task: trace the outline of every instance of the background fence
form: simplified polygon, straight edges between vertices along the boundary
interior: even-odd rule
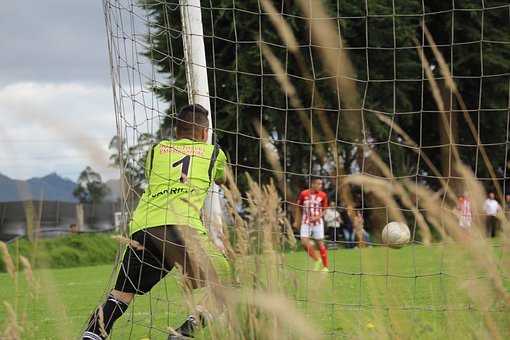
[[[75,224],[77,232],[100,232],[112,230],[119,227],[122,222],[119,218],[119,213],[115,218],[115,213],[121,210],[120,203],[116,202],[106,202],[99,204],[82,204],[54,201],[41,201],[31,200],[29,201],[5,202],[0,203],[0,240],[8,242],[20,237],[26,236],[31,239],[36,236],[45,237],[55,236],[71,232],[70,225]]]

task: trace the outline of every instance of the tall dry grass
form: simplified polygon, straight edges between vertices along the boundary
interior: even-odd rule
[[[495,313],[491,313],[496,303],[503,310],[507,310],[510,304],[508,287],[503,283],[508,279],[508,270],[499,262],[501,258],[507,259],[510,252],[509,242],[510,230],[506,217],[502,214],[498,217],[501,224],[501,253],[498,259],[494,253],[492,241],[486,237],[485,222],[481,208],[486,194],[482,186],[468,167],[461,162],[454,140],[450,137],[451,151],[453,155],[453,166],[460,175],[464,184],[461,193],[467,193],[472,200],[474,221],[471,230],[467,232],[459,228],[458,221],[459,217],[452,204],[461,192],[455,192],[442,177],[432,162],[425,156],[425,161],[434,173],[439,174],[441,185],[448,198],[447,204],[437,198],[437,194],[425,186],[406,180],[396,180],[392,178],[389,166],[382,161],[375,151],[370,150],[369,157],[384,177],[379,178],[363,175],[353,175],[346,179],[346,184],[359,187],[366,192],[370,192],[388,207],[389,220],[406,221],[401,208],[410,210],[419,228],[418,234],[426,246],[432,242],[432,230],[439,232],[442,244],[455,244],[456,251],[452,253],[449,260],[453,263],[460,264],[467,261],[463,274],[466,279],[460,289],[469,296],[474,310],[482,314],[483,324],[481,328],[467,329],[468,334],[475,337],[503,338],[510,326],[507,319],[503,324],[495,320]],[[309,26],[324,64],[331,74],[335,75],[333,85],[339,88],[347,110],[358,109],[360,100],[353,79],[355,78],[353,68],[345,51],[342,38],[337,30],[323,19],[329,17],[322,3],[304,0],[298,2],[309,21]],[[429,31],[423,24],[425,36],[439,65],[442,76],[464,112],[464,116],[482,154],[483,159],[497,188],[500,200],[503,196],[497,184],[494,169],[480,140],[475,126],[468,115],[464,102],[444,60],[438,50]],[[284,92],[289,95],[291,105],[298,109],[302,107],[297,92],[289,78],[284,71],[284,67],[267,46],[260,44],[263,55],[267,60]],[[261,1],[281,38],[293,54],[299,53],[296,48],[296,39],[286,22],[269,1]],[[379,324],[377,338],[406,337],[404,324],[410,323],[389,308],[390,327],[385,320],[375,318],[374,323]],[[426,57],[420,49],[421,63],[440,112],[446,112],[446,108]],[[378,294],[378,286],[371,285],[373,305],[398,306],[398,297],[392,299],[383,294]],[[418,146],[396,123],[380,115],[380,119],[390,125],[403,137],[408,145]],[[452,328],[463,323],[456,313],[450,312],[445,308],[449,314],[448,322]],[[351,123],[354,136],[361,133],[362,123],[355,118]],[[275,156],[265,147],[266,156],[272,165],[275,161]],[[267,136],[263,129],[259,128],[260,139],[265,140]],[[488,280],[475,280],[469,279],[482,276]],[[367,335],[361,330],[357,336],[362,338]],[[344,201],[349,205],[349,196],[343,195]],[[384,301],[378,301],[378,297],[386,296]],[[277,171],[282,167],[278,165],[272,167]],[[458,267],[451,270],[458,271]]]
[[[188,300],[188,306],[194,309],[218,310],[218,305],[221,312],[211,314],[216,315],[210,323],[208,331],[212,339],[323,339],[316,325],[307,318],[287,296],[289,283],[298,280],[285,270],[285,254],[282,249],[295,247],[295,240],[286,215],[283,209],[283,203],[274,184],[260,185],[247,176],[249,190],[243,194],[237,189],[230,174],[229,183],[225,190],[229,211],[235,224],[233,229],[225,230],[225,235],[231,235],[224,240],[227,255],[232,266],[233,275],[231,284],[222,287],[212,286],[207,289],[222,290],[221,301],[213,300],[219,296],[214,291],[205,294],[212,299],[199,301],[200,305],[196,305],[196,301]],[[241,217],[236,208],[241,203],[246,205],[246,216]],[[318,273],[316,289],[326,288],[320,284],[325,282],[325,278]],[[311,289],[310,298],[314,295]]]
[[[221,294],[206,292],[204,300],[195,300],[192,294],[187,294],[189,309],[201,309],[217,311],[209,324],[209,334],[212,339],[316,339],[327,338],[320,326],[304,314],[292,297],[292,291],[299,283],[299,278],[288,268],[284,249],[296,249],[296,243],[276,187],[273,183],[262,185],[248,178],[249,191],[241,193],[230,177],[225,193],[234,226],[225,226],[225,250],[234,270],[233,284],[224,287],[212,286],[208,290],[222,290]],[[411,212],[418,227],[417,233],[425,246],[449,246],[456,250],[448,253],[448,263],[443,270],[461,273],[463,282],[456,288],[470,299],[470,306],[465,312],[481,313],[482,324],[471,327],[465,324],[464,317],[450,306],[444,306],[446,325],[452,332],[459,326],[459,334],[474,338],[504,339],[510,324],[498,319],[495,310],[509,311],[510,295],[507,284],[510,273],[510,224],[504,215],[499,216],[501,227],[499,259],[494,253],[492,240],[485,238],[485,222],[481,208],[485,191],[470,169],[461,163],[458,156],[454,157],[454,165],[464,184],[463,191],[468,193],[472,201],[474,221],[471,230],[467,233],[458,227],[458,216],[453,207],[438,199],[436,194],[427,187],[407,180],[394,180],[389,168],[373,150],[368,150],[370,158],[383,176],[376,178],[362,174],[349,176],[345,181],[348,187],[358,187],[375,195],[388,209],[389,219],[406,222],[402,207]],[[335,77],[333,85],[341,90],[346,110],[356,111],[361,107],[360,98],[353,81],[354,71],[339,33],[320,18],[328,17],[327,12],[318,2],[298,1],[309,23],[324,63]],[[362,325],[354,332],[345,336],[349,338],[405,339],[416,325],[410,315],[402,312],[398,294],[386,294],[381,286],[369,277],[367,281],[370,305],[385,309],[386,313],[374,313],[368,326]],[[49,305],[56,306],[54,311],[62,319],[67,318],[50,277],[41,276],[41,283],[35,279],[28,259],[20,258],[31,293],[47,296]],[[296,109],[302,108],[297,91],[284,71],[282,64],[266,45],[260,44],[261,49],[283,90],[289,95],[291,104]],[[28,321],[22,311],[4,302],[7,317],[2,327],[2,337],[8,339],[21,339]],[[298,54],[296,39],[289,27],[268,1],[262,1],[262,5],[271,16],[274,26],[293,53]],[[314,277],[314,285],[306,289],[305,295],[309,301],[319,301],[321,297],[319,292],[328,288],[328,274],[310,272]],[[261,123],[257,122],[259,134],[264,144],[264,152],[276,173],[282,174],[282,166],[270,144],[268,135]],[[443,77],[461,105],[462,98],[437,49],[432,49]],[[440,111],[446,111],[425,55],[420,53],[422,64]],[[0,250],[13,284],[18,284],[18,269],[4,244],[0,242]],[[391,126],[407,144],[416,148],[417,144],[393,121],[380,114],[380,120]],[[362,131],[361,110],[358,117],[350,122],[353,136],[360,136]],[[440,178],[441,184],[451,203],[455,202],[457,193],[452,191],[447,182]],[[309,117],[298,109],[298,118],[307,130],[310,126]],[[364,270],[368,273],[380,271],[378,263],[367,262]],[[241,216],[235,208],[240,204],[246,206],[246,216]],[[75,337],[62,331],[56,336],[62,340]],[[431,161],[425,159],[432,172],[440,174]],[[344,202],[352,202],[348,190],[343,196]],[[440,241],[432,239],[432,231],[440,233]],[[434,46],[433,39],[424,27],[429,44]],[[281,189],[283,179],[276,175],[276,182]],[[484,152],[484,160],[491,170],[490,161]],[[472,134],[477,136],[476,129],[471,123]],[[119,237],[120,242],[131,242]],[[32,208],[27,208],[27,214],[31,214]],[[453,144],[452,152],[458,154]]]
[[[285,214],[282,208],[283,203],[274,184],[260,185],[248,177],[249,191],[242,194],[231,180],[225,192],[232,219],[235,223],[234,230],[225,230],[227,253],[234,269],[236,283],[232,286],[216,287],[211,289],[224,289],[221,317],[213,318],[209,326],[209,339],[293,339],[326,338],[337,336],[362,339],[369,338],[385,339],[408,338],[416,328],[424,326],[415,322],[410,313],[402,312],[406,308],[413,310],[413,306],[404,306],[398,291],[390,294],[374,273],[381,272],[381,263],[371,258],[364,262],[365,282],[367,286],[367,311],[361,307],[360,314],[370,314],[370,320],[360,325],[354,332],[325,335],[321,325],[307,315],[321,315],[321,304],[327,304],[322,293],[329,288],[330,274],[308,271],[313,277],[313,285],[305,287],[296,273],[288,265],[284,248],[295,249],[296,243]],[[399,208],[403,202],[412,202],[410,195],[419,200],[421,208],[413,212],[417,220],[421,220],[429,235],[432,228],[441,232],[441,241],[430,240],[429,247],[445,247],[448,257],[443,271],[460,275],[460,286],[447,286],[448,294],[462,294],[468,297],[470,303],[460,306],[447,304],[440,307],[446,315],[443,321],[447,330],[438,331],[438,335],[470,336],[474,338],[504,339],[508,332],[509,318],[501,320],[501,313],[508,311],[510,294],[505,284],[508,279],[508,269],[500,262],[500,258],[508,259],[510,252],[508,240],[508,221],[502,216],[502,254],[495,255],[493,242],[485,237],[484,218],[476,218],[471,231],[467,233],[458,227],[458,214],[443,204],[427,187],[404,181],[397,185],[383,178],[378,179],[362,175],[353,175],[347,179],[352,186],[363,186],[364,190],[376,193],[389,207],[390,219],[406,221]],[[459,165],[458,171],[466,181],[465,191],[473,196],[473,206],[481,206],[485,191],[466,166]],[[305,313],[293,299],[293,291],[299,287],[308,301],[313,302]],[[466,322],[465,312],[480,313],[482,324],[475,327]],[[242,201],[246,206],[246,216],[240,216],[236,208]],[[211,300],[211,304],[199,305],[209,310],[218,309]],[[187,302],[191,309],[196,308],[196,301]],[[379,309],[385,312],[371,313],[369,308]],[[483,216],[475,208],[475,216]]]
[[[43,263],[46,257],[42,256],[46,250],[38,241],[42,212],[42,200],[40,206],[35,207],[31,201],[26,201],[24,206],[27,225],[27,236],[34,244],[34,249],[31,261],[18,253],[15,254],[15,258],[10,254],[5,243],[0,242],[0,251],[7,271],[15,288],[14,306],[4,300],[5,311],[8,317],[4,326],[4,336],[9,339],[27,339],[34,338],[35,327],[32,327],[31,320],[28,320],[28,310],[35,303],[41,302],[39,298],[43,298],[50,312],[59,320],[68,320],[67,307],[63,302],[56,287],[55,280],[49,271],[38,271],[35,276],[31,263],[37,258],[39,262]],[[73,337],[67,327],[57,327],[54,328],[55,339],[69,339]],[[20,288],[24,286],[20,279],[19,274],[23,270],[27,291]],[[22,305],[19,300],[21,296],[29,296]],[[25,187],[22,192],[26,191]]]

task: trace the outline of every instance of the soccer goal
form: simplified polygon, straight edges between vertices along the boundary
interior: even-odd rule
[[[209,193],[204,219],[227,245],[235,277],[228,314],[220,316],[196,336],[207,339],[412,338],[504,338],[510,336],[509,225],[505,216],[510,208],[508,170],[510,107],[510,5],[504,1],[432,1],[194,0],[103,0],[110,60],[117,134],[112,143],[112,153],[122,175],[124,214],[130,216],[146,186],[143,164],[154,143],[173,137],[176,114],[187,104],[200,104],[209,111],[210,143],[219,144],[226,154],[231,175],[225,190],[215,185]],[[125,316],[116,323],[112,339],[164,338],[189,312],[192,298],[180,292],[177,270],[144,296],[136,297]],[[323,217],[323,235],[304,237],[299,222],[306,223],[309,191],[325,193],[319,211],[334,211],[332,220]],[[382,242],[382,229],[392,221],[408,227],[410,234],[396,248]],[[488,216],[483,204],[491,191],[500,208],[494,217]],[[494,235],[485,228],[494,228]]]

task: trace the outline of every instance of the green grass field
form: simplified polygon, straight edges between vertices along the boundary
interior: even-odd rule
[[[319,273],[310,271],[311,263],[304,252],[292,252],[285,256],[285,264],[278,271],[288,297],[315,327],[328,338],[379,337],[378,330],[385,329],[385,333],[391,337],[430,339],[445,338],[485,338],[489,334],[482,333],[484,316],[489,315],[506,334],[500,334],[505,338],[510,338],[510,311],[491,296],[483,297],[483,306],[474,302],[468,296],[476,285],[478,293],[483,294],[483,286],[489,282],[483,269],[478,270],[456,246],[435,245],[431,247],[411,246],[397,250],[379,247],[348,250],[342,249],[329,251],[332,273]],[[111,283],[113,265],[35,271],[34,275],[39,286],[33,294],[28,287],[23,272],[18,275],[16,285],[6,273],[0,274],[0,299],[14,306],[18,312],[18,322],[23,328],[23,339],[71,339],[77,337],[89,314],[99,303]],[[113,334],[113,339],[166,339],[164,331],[168,325],[176,327],[187,313],[174,275],[166,277],[149,295],[137,298],[123,317],[116,325]],[[495,248],[496,266],[501,265],[497,270],[505,273],[505,289],[510,290],[507,268],[502,267],[506,261],[499,248]],[[6,315],[4,308],[0,312],[0,324],[5,323]],[[259,284],[263,287],[267,284],[262,277]],[[255,257],[247,259],[247,264],[254,261]],[[488,309],[487,314],[479,309]]]

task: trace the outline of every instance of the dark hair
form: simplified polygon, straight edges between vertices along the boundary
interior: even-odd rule
[[[179,133],[192,133],[194,128],[194,127],[203,128],[209,128],[208,112],[201,104],[197,104],[190,105],[184,106],[176,116],[176,127]]]
[[[318,180],[323,181],[323,179],[321,177],[313,175],[311,178],[311,181],[310,182],[312,183]]]

